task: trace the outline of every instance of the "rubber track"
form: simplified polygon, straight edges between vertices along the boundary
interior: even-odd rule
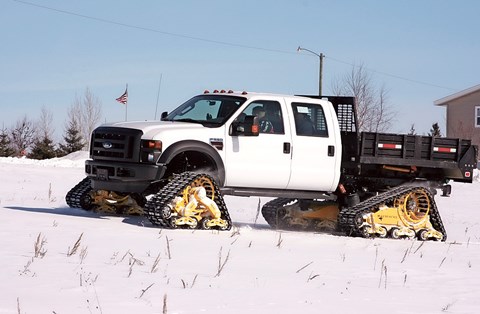
[[[90,178],[86,177],[70,190],[67,194],[65,198],[66,202],[70,208],[82,208],[81,199],[92,190],[91,185]]]
[[[365,214],[371,212],[375,212],[381,204],[393,202],[395,198],[398,198],[420,188],[426,192],[430,201],[431,207],[429,215],[430,215],[430,220],[434,229],[440,232],[444,235],[442,241],[445,241],[447,237],[446,232],[433,196],[428,189],[421,186],[409,185],[402,186],[399,186],[385,192],[372,197],[354,206],[341,209],[338,216],[338,223],[339,230],[350,236],[366,237],[360,230],[359,227],[355,222],[357,217],[360,217]]]
[[[214,199],[221,213],[221,218],[228,221],[228,228],[225,230],[231,230],[232,222],[222,195],[219,193],[220,189],[212,177],[206,174],[202,174],[191,172],[185,172],[180,174],[174,174],[172,178],[161,190],[148,200],[144,208],[144,212],[147,218],[155,225],[165,228],[172,228],[170,221],[163,216],[161,210],[173,200],[177,196],[181,196],[182,191],[189,185],[198,178],[203,177],[208,177],[214,184],[215,195]]]
[[[278,210],[289,203],[293,203],[297,199],[285,198],[276,198],[264,204],[262,208],[262,214],[264,218],[267,222],[272,228],[281,228],[282,217],[278,214]]]

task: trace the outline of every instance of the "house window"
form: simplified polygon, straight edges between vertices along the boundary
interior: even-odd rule
[[[475,127],[480,128],[480,106],[476,106],[475,109]]]

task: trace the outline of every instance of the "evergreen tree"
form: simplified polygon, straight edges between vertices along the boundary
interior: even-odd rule
[[[14,155],[15,151],[12,147],[11,145],[11,141],[9,137],[8,132],[4,127],[0,132],[0,157],[6,157]]]
[[[56,157],[56,153],[55,148],[53,142],[48,136],[44,136],[43,138],[39,138],[35,140],[30,154],[28,154],[28,157],[32,159],[47,159]]]
[[[441,131],[439,126],[437,122],[436,122],[432,124],[432,129],[431,127],[429,135],[435,137],[442,137]]]
[[[65,132],[64,138],[65,144],[59,144],[59,155],[63,156],[74,152],[82,150],[85,146],[85,142],[82,137],[77,122],[73,119],[71,119]]]

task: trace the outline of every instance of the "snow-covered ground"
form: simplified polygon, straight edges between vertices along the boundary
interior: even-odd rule
[[[452,197],[436,198],[448,235],[447,243],[402,240],[349,238],[335,235],[271,230],[261,216],[256,222],[258,198],[225,197],[235,227],[229,232],[208,231],[164,230],[154,227],[145,219],[138,217],[108,217],[69,208],[64,199],[66,192],[84,177],[83,166],[86,155],[81,152],[64,158],[41,161],[0,157],[0,313],[205,313],[480,313],[480,183],[477,176],[475,184],[453,184]]]

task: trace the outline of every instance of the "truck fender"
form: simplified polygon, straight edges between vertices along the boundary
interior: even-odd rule
[[[199,141],[189,140],[184,140],[171,145],[162,153],[157,163],[159,164],[168,165],[175,157],[184,152],[193,151],[201,153],[211,160],[214,165],[215,169],[215,173],[208,173],[214,177],[214,178],[220,186],[223,186],[225,181],[225,170],[223,161],[218,153],[215,148],[205,143]]]

